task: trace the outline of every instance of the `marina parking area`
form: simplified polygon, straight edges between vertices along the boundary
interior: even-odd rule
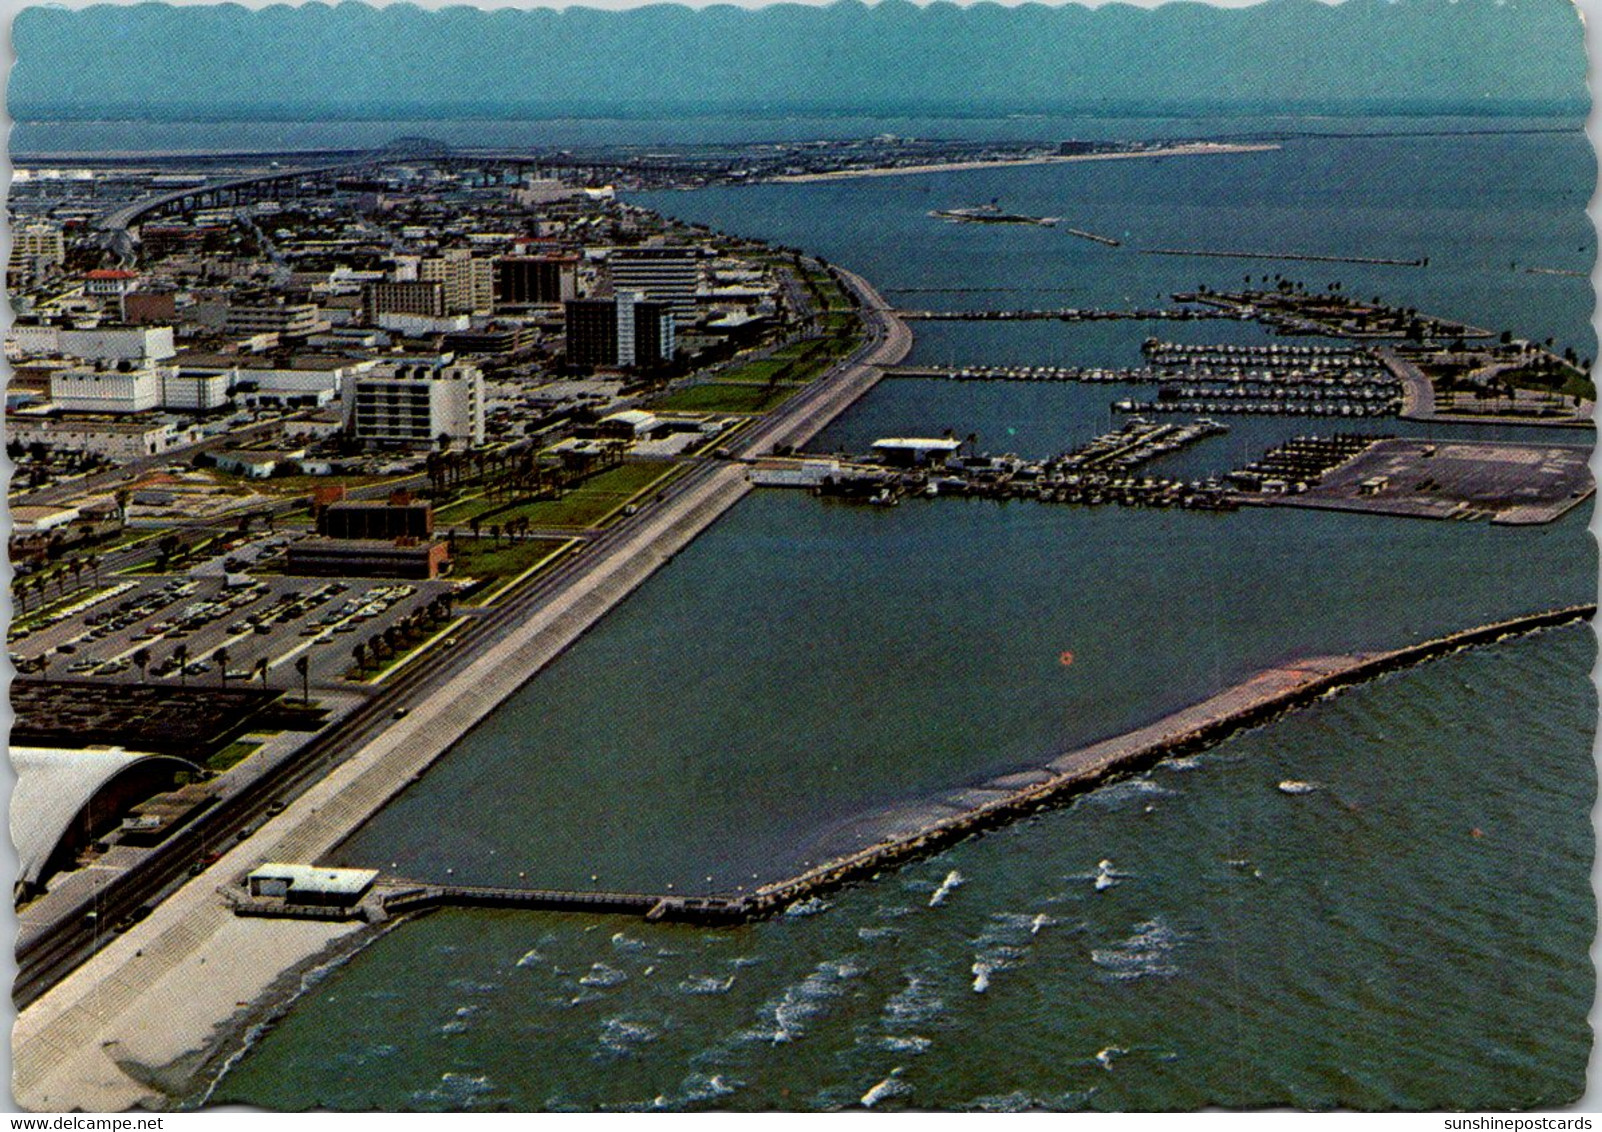
[[[1519,525],[1551,522],[1591,495],[1595,487],[1587,466],[1589,449],[1579,447],[1491,442],[1446,442],[1402,438],[1381,440],[1324,475],[1321,481],[1299,494],[1242,497],[1254,502],[1438,519],[1489,519],[1495,523]]]

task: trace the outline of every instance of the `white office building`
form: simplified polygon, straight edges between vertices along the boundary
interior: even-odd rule
[[[71,412],[122,414],[144,412],[158,408],[162,405],[163,381],[161,373],[151,365],[138,366],[125,362],[115,366],[86,367],[58,370],[50,375],[50,400],[56,409]]]
[[[475,365],[437,362],[405,362],[377,368],[350,381],[344,399],[346,431],[355,440],[383,446],[431,447],[444,436],[457,446],[482,445],[485,435],[485,394],[483,374]]]
[[[696,316],[696,298],[700,277],[700,250],[688,247],[632,247],[611,249],[607,262],[615,292],[638,291],[650,300],[667,304],[679,325],[688,325]]]

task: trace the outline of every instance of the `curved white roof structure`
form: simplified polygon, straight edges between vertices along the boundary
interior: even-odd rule
[[[175,756],[132,752],[119,748],[73,750],[45,748],[10,747],[10,756],[18,778],[11,802],[10,821],[11,835],[19,856],[19,884],[36,885],[64,836],[92,801],[126,776],[161,769],[169,772],[198,769],[191,763]]]

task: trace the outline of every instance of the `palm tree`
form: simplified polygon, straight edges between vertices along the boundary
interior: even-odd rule
[[[367,648],[363,643],[358,643],[353,646],[351,651],[353,659],[357,667],[358,671],[364,670],[366,666]]]
[[[148,668],[152,657],[148,648],[141,647],[133,653],[132,660],[139,669],[141,683],[148,682]]]
[[[303,685],[303,704],[309,705],[309,658],[303,654],[295,660],[294,665],[296,672],[300,675]]]
[[[270,660],[266,657],[259,658],[255,665],[255,672],[260,678],[264,691],[268,686],[267,679],[270,667]]]
[[[213,653],[213,660],[218,664],[222,686],[226,688],[229,675],[228,670],[229,653],[226,647],[220,647]]]
[[[186,643],[180,643],[174,650],[172,656],[177,661],[181,687],[186,685],[186,670],[189,651]]]
[[[93,575],[95,584],[98,586],[100,582],[99,568],[101,564],[101,560],[98,554],[91,554],[87,555],[87,565]]]

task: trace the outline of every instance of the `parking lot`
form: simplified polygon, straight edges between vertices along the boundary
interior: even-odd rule
[[[296,659],[306,656],[310,683],[337,682],[352,667],[355,646],[372,647],[373,640],[453,589],[449,582],[216,575],[194,577],[151,576],[106,586],[95,602],[74,615],[12,643],[12,660],[19,672],[38,675],[45,657],[44,674],[119,681],[223,682],[219,650],[226,656],[227,681],[260,679],[260,662],[266,660],[269,685],[300,687]]]

